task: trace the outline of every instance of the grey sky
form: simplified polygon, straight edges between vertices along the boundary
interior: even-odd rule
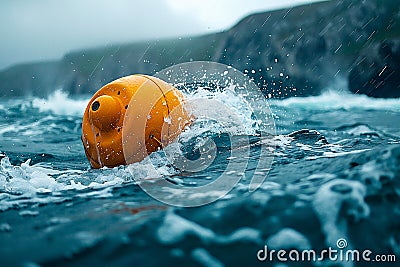
[[[129,42],[137,40],[182,36],[219,31],[228,28],[244,16],[254,12],[268,10],[311,2],[317,0],[245,0],[149,0],[145,1],[119,0],[106,1],[102,0],[65,0],[61,1],[49,0],[0,0],[0,34],[1,38],[0,61],[0,70],[18,62],[37,61],[60,58],[64,54],[71,50],[117,43]]]

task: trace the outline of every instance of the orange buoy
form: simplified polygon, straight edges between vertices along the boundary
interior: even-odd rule
[[[82,122],[82,140],[87,158],[93,168],[100,168],[104,166],[113,167],[140,161],[149,154],[171,143],[192,120],[184,107],[184,98],[180,91],[169,84],[157,78],[144,75],[131,75],[116,80],[106,85],[96,92],[87,105]]]

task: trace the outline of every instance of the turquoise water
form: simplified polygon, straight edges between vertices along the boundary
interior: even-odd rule
[[[265,166],[258,175],[267,177],[259,189],[251,193],[247,186],[251,177],[245,175],[232,191],[216,202],[196,208],[178,208],[156,201],[141,190],[135,178],[154,181],[166,179],[180,186],[196,186],[207,184],[224,171],[232,152],[225,148],[226,141],[222,136],[233,133],[215,130],[212,123],[205,123],[203,127],[194,127],[180,139],[182,149],[193,153],[197,141],[207,137],[213,138],[219,148],[218,156],[206,170],[193,173],[174,168],[157,152],[132,167],[134,172],[125,166],[112,169],[93,170],[86,159],[80,138],[83,111],[90,97],[71,98],[59,91],[45,99],[34,98],[0,99],[0,266],[74,266],[101,265],[174,266],[178,264],[190,266],[247,266],[256,264],[271,265],[257,260],[256,252],[266,244],[271,247],[301,248],[307,247],[319,250],[329,246],[336,247],[336,240],[345,238],[351,248],[364,249],[369,248],[373,253],[394,254],[400,257],[400,119],[400,99],[374,99],[337,90],[326,92],[319,96],[268,101],[276,124],[276,135],[268,141],[274,144],[272,166]],[[247,170],[251,172],[252,165],[258,162],[260,153],[257,144],[263,141],[249,122],[245,126],[251,147]],[[239,114],[247,114],[237,103],[237,98],[224,96],[226,103],[236,106]],[[217,99],[222,96],[215,93],[207,96]],[[238,175],[242,170],[232,170],[231,175]],[[300,266],[310,266],[310,263],[296,263]]]

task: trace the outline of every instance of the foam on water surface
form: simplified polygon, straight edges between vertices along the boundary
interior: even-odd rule
[[[400,112],[400,98],[384,99],[379,99],[368,97],[364,95],[357,95],[349,93],[345,91],[336,91],[330,90],[318,96],[300,97],[294,97],[282,100],[271,100],[271,106],[278,106],[294,108],[300,108],[310,110],[326,110],[343,109],[347,110],[352,109],[379,110],[388,110],[398,112]]]
[[[141,162],[116,168],[90,169],[81,146],[81,116],[89,98],[74,99],[59,91],[47,98],[0,100],[0,210],[2,217],[0,233],[27,236],[36,244],[50,240],[64,250],[54,258],[75,255],[84,258],[93,255],[86,249],[98,245],[101,250],[104,243],[120,249],[119,239],[131,251],[154,255],[161,250],[175,257],[202,265],[218,266],[237,256],[226,252],[232,248],[249,249],[252,259],[256,259],[255,253],[267,243],[271,246],[305,248],[318,244],[334,247],[338,238],[346,238],[352,248],[379,241],[382,248],[398,248],[396,214],[399,191],[399,139],[392,129],[396,128],[396,120],[389,122],[392,128],[382,125],[386,114],[399,115],[399,99],[374,99],[342,92],[329,92],[313,97],[270,100],[280,133],[272,138],[257,137],[259,121],[253,115],[253,110],[231,91],[208,91],[204,89],[186,95],[187,99],[212,99],[228,108],[233,114],[226,114],[216,105],[194,108],[193,113],[205,116],[187,129],[170,147],[175,153],[182,149],[193,150],[213,138],[221,149],[222,160],[213,162],[205,172],[192,173],[182,171],[171,165],[162,151],[155,152]],[[149,203],[160,204],[141,191],[134,177],[156,185],[159,180],[166,179],[179,186],[195,186],[210,181],[222,171],[224,161],[250,160],[246,170],[229,169],[229,175],[244,177],[225,198],[206,206],[190,209],[178,209],[166,207],[155,213]],[[267,176],[265,182],[252,195],[248,190],[249,177],[255,172],[260,144],[269,147],[274,155],[274,165],[258,168],[256,174]],[[249,155],[232,155],[224,150],[225,142],[217,137],[225,134],[241,135],[255,139],[248,145],[252,149]],[[14,254],[10,254],[5,245],[0,249],[1,254],[10,259],[28,256],[32,245],[28,244],[13,248]],[[379,222],[387,238],[371,234],[371,240],[363,239],[365,229]],[[111,231],[116,231],[119,236],[107,239]],[[112,258],[119,256],[118,252],[105,253]],[[377,123],[360,122],[365,117]],[[193,200],[205,196],[192,194]],[[151,247],[143,241],[152,240]],[[216,115],[219,120],[206,118]],[[212,189],[206,194],[217,194]],[[171,196],[176,192],[167,191]]]
[[[60,90],[56,90],[53,94],[49,95],[47,99],[39,98],[34,98],[32,101],[32,107],[39,109],[40,112],[50,112],[57,115],[63,115],[82,116],[89,100],[90,99],[71,99],[68,94]]]

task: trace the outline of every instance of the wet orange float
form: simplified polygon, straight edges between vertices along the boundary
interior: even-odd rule
[[[87,158],[93,168],[110,167],[138,162],[144,159],[147,155],[164,147],[173,141],[183,130],[190,123],[191,119],[184,106],[184,99],[182,93],[171,85],[155,77],[144,75],[131,75],[113,81],[97,91],[87,105],[82,122],[82,140]]]

